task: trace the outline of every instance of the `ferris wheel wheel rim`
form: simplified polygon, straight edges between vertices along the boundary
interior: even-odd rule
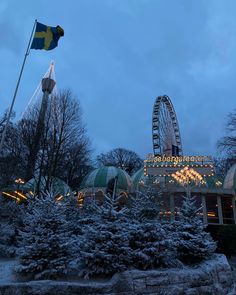
[[[160,123],[161,125],[160,118],[160,107],[163,102],[168,110],[171,120],[172,130],[174,133],[176,145],[178,146],[180,155],[182,155],[183,150],[182,149],[182,144],[179,126],[176,113],[173,105],[170,98],[166,95],[162,95],[157,97],[154,104],[152,116],[152,133],[153,149],[154,155],[163,154],[163,147],[161,146],[160,137]]]

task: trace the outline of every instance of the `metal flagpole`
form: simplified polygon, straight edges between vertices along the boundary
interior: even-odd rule
[[[34,31],[37,23],[37,18],[34,23],[34,25],[31,34],[26,51],[22,65],[19,76],[16,86],[12,101],[9,112],[8,113],[7,119],[4,128],[1,139],[0,146],[0,154],[1,154],[3,146],[4,141],[5,139],[6,133],[9,123],[12,112],[16,97],[18,89],[22,75],[25,64],[27,57],[28,56],[30,51],[30,47]]]

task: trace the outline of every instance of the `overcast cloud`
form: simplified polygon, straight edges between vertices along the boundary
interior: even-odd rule
[[[59,42],[59,46],[53,51],[31,51],[25,69],[17,98],[15,109],[18,116],[23,111],[51,60],[55,60],[55,66],[58,88],[69,87],[82,103],[84,119],[96,154],[117,147],[124,147],[135,151],[143,157],[152,151],[151,126],[152,110],[155,99],[158,95],[167,94],[173,102],[179,122],[185,154],[216,155],[216,142],[223,134],[226,115],[235,109],[236,49],[236,1],[167,0],[104,0],[34,1],[0,0],[0,66],[0,85],[1,113],[9,106],[34,20],[53,26],[60,25],[65,29],[65,36]]]

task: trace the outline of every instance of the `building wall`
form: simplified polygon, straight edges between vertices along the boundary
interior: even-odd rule
[[[196,198],[196,207],[203,207],[199,214],[202,218],[205,224],[236,224],[236,200],[234,194],[225,194],[221,192],[218,193],[214,192],[199,192],[191,192]],[[163,219],[170,220],[178,219],[179,210],[182,205],[184,192],[172,192],[174,191],[163,194],[161,198],[162,206],[162,210],[161,214]]]

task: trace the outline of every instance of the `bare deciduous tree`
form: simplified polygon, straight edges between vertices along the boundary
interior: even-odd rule
[[[234,112],[229,114],[226,126],[226,129],[227,135],[223,137],[219,140],[217,145],[219,150],[222,152],[223,156],[227,161],[227,166],[231,166],[234,163],[236,163],[236,109]]]
[[[37,138],[38,134],[37,129],[38,118],[40,106],[39,103],[31,107],[20,121],[13,125],[9,129],[7,139],[4,148],[6,164],[6,156],[13,158],[18,157],[21,164],[21,175],[17,176],[27,180],[34,176],[40,180],[41,176],[47,176],[48,186],[50,186],[50,182],[53,177],[58,177],[64,179],[71,187],[78,187],[81,180],[85,175],[90,167],[90,142],[86,134],[86,130],[82,120],[82,112],[79,102],[72,94],[70,90],[64,90],[57,95],[49,98],[47,108],[44,119],[43,130],[41,130],[40,138]],[[5,172],[10,168],[5,165]]]
[[[100,165],[104,165],[108,166],[109,165],[121,168],[127,172],[131,175],[132,174],[136,171],[143,166],[143,160],[133,151],[128,150],[123,148],[116,148],[106,153],[101,153],[101,154],[97,156],[97,163]]]

